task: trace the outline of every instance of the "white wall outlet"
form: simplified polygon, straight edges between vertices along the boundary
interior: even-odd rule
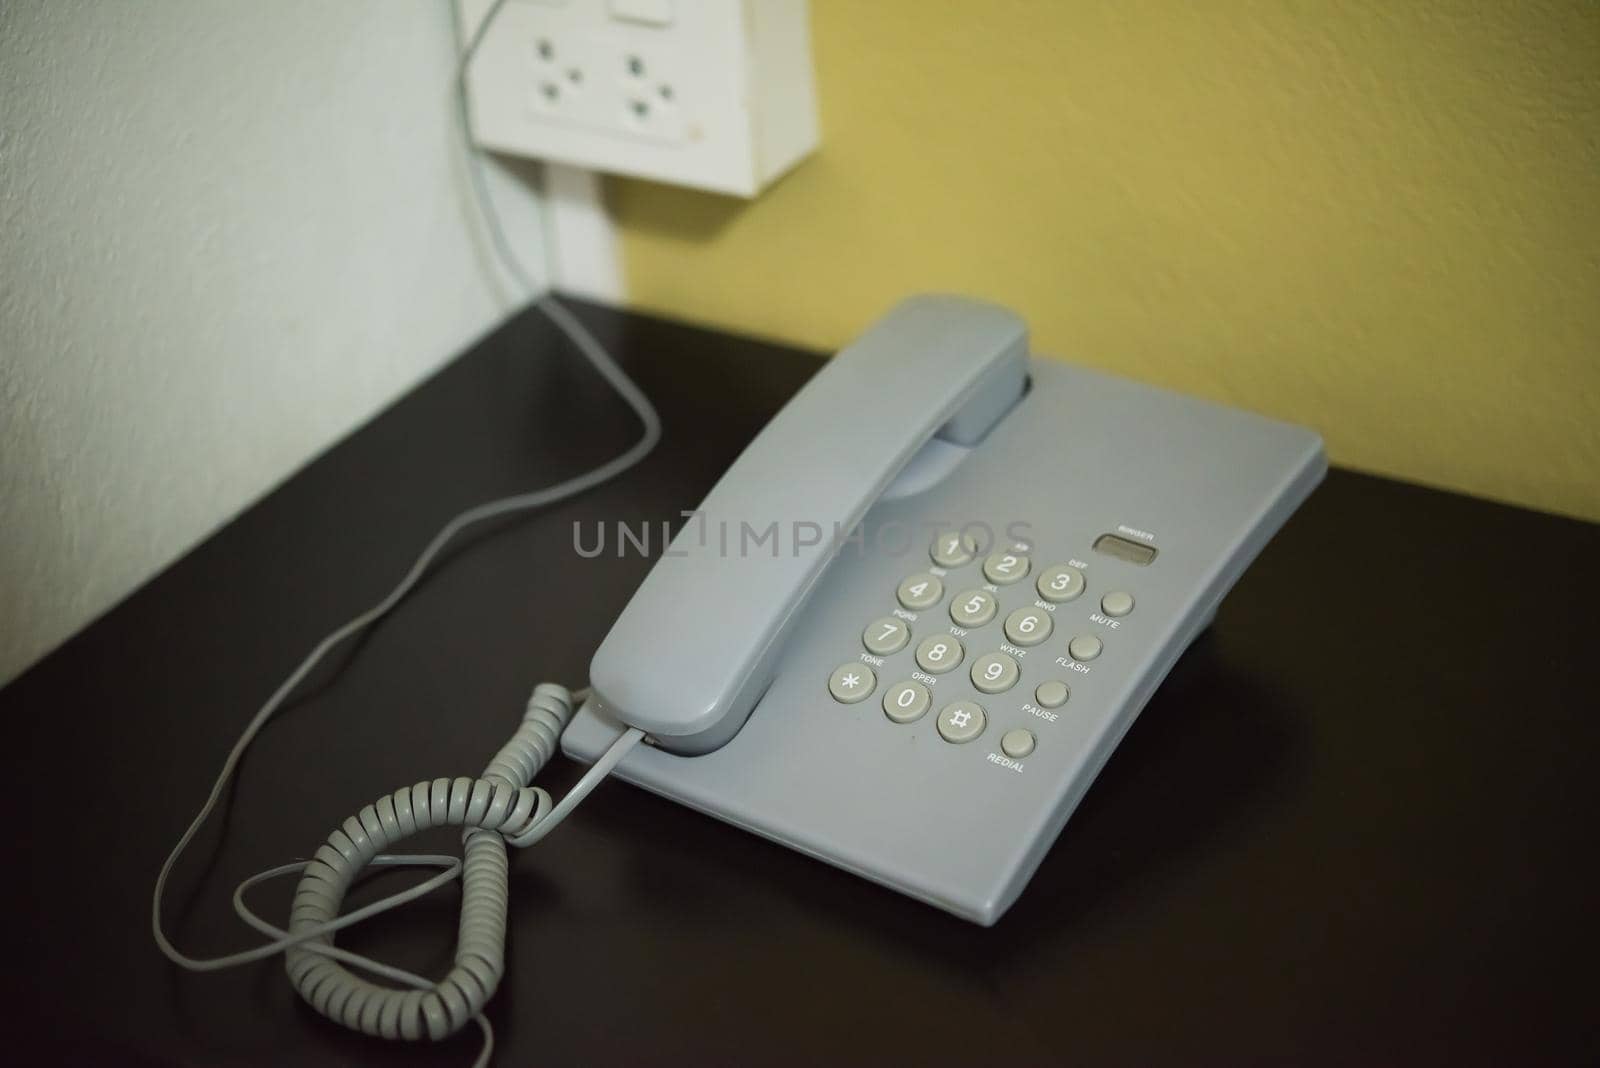
[[[475,139],[487,149],[598,170],[750,197],[817,147],[818,129],[806,0],[507,0],[482,42],[468,74],[469,107]],[[469,37],[492,6],[492,0],[462,0],[463,31]]]

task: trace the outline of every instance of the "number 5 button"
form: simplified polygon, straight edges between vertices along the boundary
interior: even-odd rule
[[[1004,624],[1004,632],[1008,640],[1019,646],[1032,646],[1043,642],[1050,634],[1053,628],[1053,623],[1049,615],[1041,609],[1033,608],[1023,608],[1015,611],[1008,616]]]
[[[952,621],[959,626],[971,628],[981,626],[993,619],[996,613],[996,599],[987,590],[973,589],[957,595],[952,602],[949,613]]]

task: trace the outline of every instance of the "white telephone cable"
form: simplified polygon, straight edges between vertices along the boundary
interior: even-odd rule
[[[642,738],[637,730],[626,731],[554,808],[546,791],[528,785],[550,756],[574,701],[564,688],[546,684],[535,689],[521,726],[479,779],[440,779],[396,791],[365,808],[334,831],[314,859],[271,868],[244,880],[234,892],[233,905],[242,920],[271,941],[242,951],[211,958],[190,958],[169,941],[161,924],[165,889],[175,864],[217,806],[245,751],[290,695],[331,650],[383,617],[408,594],[442,550],[464,529],[490,519],[551,504],[586,491],[628,470],[651,452],[661,437],[660,419],[648,399],[574,315],[548,295],[536,304],[639,416],[644,432],[631,448],[589,472],[547,488],[492,501],[458,514],[440,529],[388,595],[323,638],[253,716],[229,752],[207,798],[162,865],[152,892],[151,931],[159,950],[177,965],[200,973],[231,968],[287,952],[289,975],[308,1002],[329,1018],[383,1037],[445,1037],[473,1021],[483,1030],[484,1044],[475,1064],[486,1065],[493,1050],[493,1030],[480,1011],[500,981],[507,900],[505,841],[530,846],[556,826]],[[455,966],[439,983],[332,946],[333,933],[422,896],[463,875],[463,909]],[[365,867],[430,866],[444,870],[422,883],[340,916],[342,897]],[[294,872],[303,874],[287,931],[261,918],[246,905],[243,895],[259,883]],[[438,855],[393,856],[380,850],[411,833],[439,825],[465,826],[465,861]],[[495,250],[509,274],[531,291],[529,278],[511,248],[486,187],[477,153],[468,164],[473,190]],[[465,105],[465,71],[505,0],[496,0],[461,53],[456,84],[462,136],[472,152]],[[348,972],[337,961],[415,989],[406,991],[381,987]]]

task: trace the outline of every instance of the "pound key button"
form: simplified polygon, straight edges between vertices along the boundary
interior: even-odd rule
[[[967,701],[958,701],[945,706],[939,715],[937,723],[938,732],[948,743],[965,743],[979,736],[985,727],[986,717],[983,708],[975,702]]]

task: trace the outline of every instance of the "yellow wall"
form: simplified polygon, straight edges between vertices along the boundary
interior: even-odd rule
[[[904,293],[932,288],[992,297],[1026,314],[1040,350],[1320,428],[1340,464],[1600,519],[1600,5],[1588,0],[1360,0],[1229,2],[954,0],[812,0],[824,148],[754,203],[622,180],[608,186],[608,201],[622,228],[629,297],[640,308],[834,349]]]

